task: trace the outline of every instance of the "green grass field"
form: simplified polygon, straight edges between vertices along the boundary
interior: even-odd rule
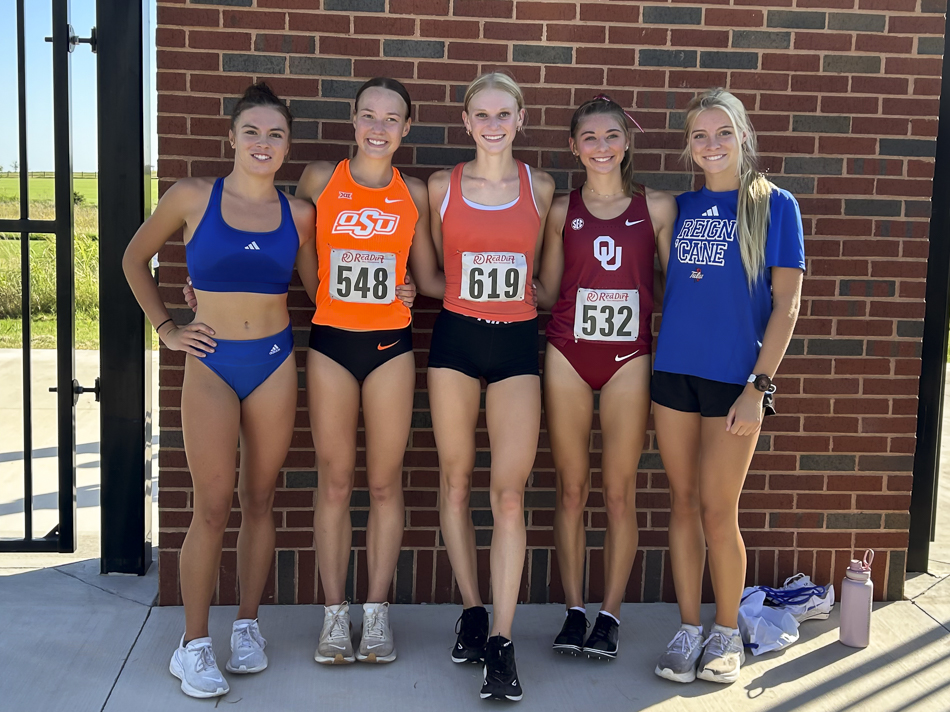
[[[31,202],[47,202],[52,203],[54,199],[54,178],[30,177],[29,182],[29,196]],[[73,185],[74,192],[82,196],[86,205],[96,206],[98,202],[98,178],[74,178]],[[19,178],[12,174],[0,175],[0,202],[17,201],[19,197]],[[157,202],[158,190],[158,181],[153,176],[152,183],[153,208]]]

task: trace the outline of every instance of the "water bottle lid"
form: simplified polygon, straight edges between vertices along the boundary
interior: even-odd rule
[[[869,580],[871,571],[871,563],[873,562],[874,554],[873,550],[866,550],[863,560],[852,559],[848,568],[845,573],[847,578],[854,580],[863,582]]]

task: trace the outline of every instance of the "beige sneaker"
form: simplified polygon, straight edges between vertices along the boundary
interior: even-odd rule
[[[315,661],[322,664],[345,664],[355,662],[354,654],[350,634],[351,628],[348,603],[344,602],[334,606],[325,606],[325,615],[324,622],[318,645],[314,657]]]
[[[360,662],[377,663],[387,663],[396,660],[396,654],[392,632],[389,622],[389,602],[372,604],[368,603],[363,606],[363,625],[361,642],[356,657]]]

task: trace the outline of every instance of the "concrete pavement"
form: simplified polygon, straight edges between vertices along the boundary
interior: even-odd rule
[[[477,695],[482,674],[478,667],[452,665],[448,656],[459,606],[393,606],[391,615],[401,657],[389,666],[318,667],[312,660],[322,609],[314,606],[268,606],[260,612],[261,629],[269,641],[270,667],[259,676],[228,676],[232,692],[216,701],[185,698],[166,666],[183,628],[182,608],[152,608],[157,589],[157,566],[146,577],[98,576],[98,506],[90,506],[80,522],[80,548],[74,555],[0,555],[0,710],[136,711],[227,708],[262,710],[459,710],[485,710]],[[846,648],[837,641],[837,608],[829,620],[804,622],[799,642],[782,652],[749,658],[738,683],[726,687],[700,681],[682,686],[654,676],[654,660],[679,623],[674,604],[624,604],[620,659],[603,663],[557,656],[548,647],[564,616],[560,606],[525,605],[518,608],[514,639],[525,696],[517,710],[675,711],[768,710],[772,712],[872,712],[950,710],[950,411],[947,407],[939,511],[930,572],[908,578],[906,601],[877,605],[873,616],[871,645],[862,651]],[[213,608],[210,627],[222,668],[227,655],[233,607]],[[8,413],[2,411],[0,426],[0,468],[14,461],[16,434],[9,431]],[[0,530],[7,528],[12,484],[0,475]],[[85,434],[91,420],[98,429],[98,412],[80,413],[77,430]],[[0,353],[0,384],[10,380]],[[354,606],[353,621],[359,628],[359,607]],[[36,375],[34,393],[44,386]],[[52,444],[37,440],[37,449]]]

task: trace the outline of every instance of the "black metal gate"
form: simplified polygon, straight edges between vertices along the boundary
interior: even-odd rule
[[[917,437],[910,511],[911,518],[907,566],[909,572],[924,572],[928,570],[929,550],[935,534],[942,427],[942,419],[948,347],[948,323],[950,316],[950,87],[950,53],[945,53],[943,61],[942,91],[940,99],[938,136],[936,150],[926,294],[926,307],[919,395]],[[945,35],[950,40],[950,14],[945,21]]]
[[[29,158],[27,148],[28,123],[26,84],[25,0],[17,0],[17,63],[18,89],[20,218],[16,220],[0,220],[0,231],[19,234],[22,282],[23,446],[24,535],[22,539],[0,539],[0,551],[49,552],[70,552],[76,549],[76,478],[75,405],[84,390],[75,379],[74,334],[73,187],[70,124],[70,80],[69,55],[76,42],[68,25],[68,0],[52,0],[52,37],[47,38],[52,44],[54,181],[55,211],[53,220],[31,220],[29,208]],[[59,524],[39,539],[33,535],[33,450],[31,378],[30,239],[35,234],[55,234],[55,248],[57,377],[54,389],[57,393],[58,495]]]

